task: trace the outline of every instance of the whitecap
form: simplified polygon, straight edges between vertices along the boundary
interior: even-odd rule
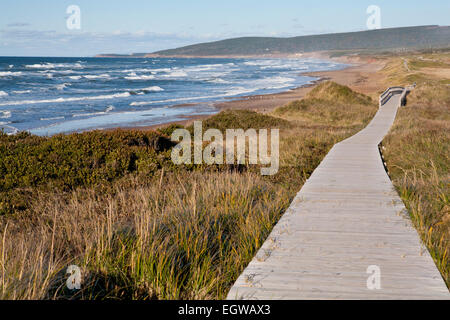
[[[246,93],[250,93],[256,90],[256,89],[245,88],[239,87],[234,87],[236,88],[232,88],[228,91],[222,94],[213,95],[207,96],[202,96],[183,98],[177,98],[164,100],[154,101],[134,102],[130,103],[130,106],[144,106],[159,103],[167,103],[184,101],[188,101],[206,99],[217,98],[235,96]]]
[[[114,110],[115,108],[112,104],[105,109],[105,111],[95,112],[89,113],[73,114],[72,117],[84,117],[88,116],[103,115],[108,113]]]
[[[158,71],[165,70],[172,70],[169,68],[158,69],[144,68],[135,68],[133,69],[126,69],[119,71],[123,73],[128,73],[145,72],[149,72],[154,73]]]
[[[15,76],[21,76],[22,74],[22,72],[15,72],[8,71],[4,72],[0,72],[0,77]]]
[[[99,79],[109,79],[110,77],[110,75],[108,74],[101,74],[99,75],[84,75],[83,77],[90,80]]]
[[[45,69],[64,68],[80,68],[78,69],[85,68],[79,63],[43,63],[39,64],[25,65],[26,68],[35,69]]]
[[[4,96],[8,96],[8,93],[4,91],[0,91],[0,97]]]
[[[125,79],[130,80],[151,80],[155,78],[153,75],[142,75],[138,76],[129,76],[125,77]]]
[[[215,78],[213,79],[212,79],[206,81],[212,83],[225,84],[229,84],[232,82],[224,80],[220,78]]]
[[[175,78],[182,77],[186,77],[187,75],[187,73],[185,71],[181,70],[173,70],[173,71],[167,74],[168,75],[163,75],[163,77]]]
[[[28,65],[24,66],[27,68],[38,69],[50,69],[55,67],[55,65],[54,64],[46,63],[44,64],[36,64]]]
[[[61,90],[61,91],[65,89],[66,87],[72,85],[69,83],[62,83],[64,84],[60,84],[55,86],[57,90]]]
[[[162,73],[160,72],[165,73],[169,72],[173,69],[169,68],[156,68],[154,69],[148,69],[148,71],[150,71],[152,73]]]
[[[127,89],[128,92],[132,95],[141,95],[146,94],[152,92],[157,92],[164,91],[164,89],[158,86],[153,86],[149,87],[140,89]]]
[[[140,89],[144,92],[157,92],[164,91],[164,89],[158,86],[151,86],[151,87]]]
[[[11,111],[0,111],[0,116],[1,114],[0,118],[5,119],[6,119],[10,118],[12,114],[11,115]]]
[[[254,61],[247,61],[243,63],[244,65],[251,66],[264,66],[269,65],[274,63],[274,61],[272,60],[258,60]]]
[[[292,85],[295,81],[295,79],[293,78],[278,76],[274,76],[276,77],[270,77],[262,79],[254,80],[250,82],[254,87],[255,85],[255,89],[280,89],[288,87]]]
[[[11,105],[33,104],[50,103],[55,103],[70,102],[79,101],[100,100],[104,100],[109,99],[129,97],[131,94],[128,92],[123,92],[125,93],[121,93],[109,95],[91,96],[83,97],[61,98],[41,100],[31,100],[13,101],[5,103],[0,103],[0,106]]]
[[[18,90],[16,91],[11,91],[15,94],[21,94],[30,93],[33,91],[31,90]]]
[[[66,118],[63,116],[59,116],[61,117],[56,117],[44,118],[40,118],[41,121],[48,121],[61,120]]]
[[[57,73],[64,74],[70,74],[76,72],[71,69],[67,69],[69,70],[60,70],[56,71]]]
[[[226,66],[223,64],[205,64],[203,65],[194,66],[186,68],[186,70],[195,72],[202,71],[206,71],[216,69],[220,67]]]

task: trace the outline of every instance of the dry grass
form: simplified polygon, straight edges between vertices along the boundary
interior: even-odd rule
[[[208,121],[212,126],[219,119],[226,119],[228,127],[280,126],[280,171],[273,177],[261,177],[257,168],[245,166],[232,170],[228,168],[182,168],[164,173],[161,169],[151,176],[129,174],[108,183],[108,187],[88,186],[71,191],[37,192],[26,211],[12,215],[0,216],[0,299],[217,299],[224,298],[232,284],[254,255],[301,186],[335,142],[354,134],[365,125],[376,110],[376,105],[354,106],[344,102],[337,111],[331,100],[323,99],[316,109],[312,104],[305,109],[293,110],[282,118],[264,116],[260,117],[248,112],[232,112],[218,115]],[[71,291],[65,288],[66,269],[71,263],[82,267],[83,284],[81,291]],[[356,95],[351,93],[348,97],[352,102]],[[337,94],[330,91],[330,96]]]
[[[143,182],[138,179],[129,179],[126,184],[116,183],[113,194],[100,195],[93,190],[81,190],[71,193],[68,197],[60,194],[41,194],[32,207],[34,212],[17,219],[11,219],[2,225],[4,243],[2,247],[3,267],[6,273],[2,278],[2,297],[10,299],[36,299],[65,297],[91,299],[108,298],[149,299],[202,299],[223,297],[224,291],[239,274],[242,267],[249,261],[287,205],[291,195],[253,173],[212,173],[190,172],[180,176],[169,174],[156,181]],[[74,295],[66,290],[63,274],[69,264],[76,264],[82,268],[84,279],[83,289]]]
[[[261,117],[253,113],[233,111],[208,119],[207,126],[252,128],[267,127],[280,127],[280,170],[276,176],[262,177],[257,168],[245,166],[236,168],[182,168],[166,171],[160,168],[152,171],[152,175],[131,173],[108,182],[106,186],[83,186],[71,191],[34,191],[26,210],[12,215],[0,216],[0,299],[219,299],[225,297],[231,285],[252,258],[299,189],[334,143],[354,134],[366,125],[377,109],[375,102],[344,87],[330,83],[321,85],[306,98],[278,109],[270,116]],[[423,70],[437,63],[448,63],[448,54],[440,58],[433,54],[420,57],[409,56],[404,59],[432,59],[435,63],[415,63],[406,70],[403,58],[391,58],[382,72],[390,86],[418,82],[418,87],[408,98],[408,105],[400,110],[393,129],[383,143],[386,148],[384,153],[392,180],[408,209],[414,222],[444,278],[449,283],[449,257],[450,219],[448,198],[449,190],[449,91],[446,83]],[[65,287],[66,269],[71,263],[81,267],[83,279],[82,290],[70,291]]]
[[[450,265],[449,261],[450,247],[450,207],[449,203],[450,183],[449,169],[450,121],[450,92],[448,85],[441,83],[442,79],[423,73],[421,68],[427,68],[432,64],[439,64],[440,68],[447,56],[441,57],[433,55],[433,60],[427,60],[427,63],[415,63],[413,71],[407,72],[400,69],[401,61],[394,59],[385,71],[391,79],[395,79],[399,83],[406,83],[414,76],[417,80],[417,87],[408,97],[408,102],[406,107],[400,109],[393,128],[383,143],[386,148],[384,153],[391,178],[400,195],[407,207],[413,222],[420,234],[423,241],[427,246],[446,283],[450,287]],[[421,59],[417,57],[408,58],[414,61]]]
[[[328,126],[332,127],[336,129],[340,127],[345,128],[356,126],[362,129],[367,122],[374,116],[376,110],[375,103],[371,98],[362,94],[356,92],[345,86],[329,81],[327,81],[318,86],[308,93],[305,98],[275,109],[274,115],[293,121],[300,125],[308,126],[312,124]]]

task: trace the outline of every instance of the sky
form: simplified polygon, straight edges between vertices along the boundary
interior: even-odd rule
[[[101,53],[118,53],[122,54],[150,52],[192,44],[244,36],[271,36],[282,37],[367,30],[367,21],[370,15],[366,11],[371,4],[380,7],[380,21],[383,28],[437,24],[438,25],[450,25],[450,0],[407,0],[372,0],[368,1],[326,0],[238,0],[127,0],[0,0],[0,56],[91,56]],[[66,9],[75,4],[80,10],[79,19]]]

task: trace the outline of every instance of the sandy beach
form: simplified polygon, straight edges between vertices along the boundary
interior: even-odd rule
[[[245,96],[241,98],[223,102],[212,103],[218,111],[233,109],[242,109],[251,110],[264,113],[269,113],[277,107],[284,105],[296,100],[300,100],[320,82],[330,80],[340,84],[348,86],[356,91],[370,95],[374,92],[382,91],[384,87],[382,81],[382,77],[376,73],[384,67],[384,63],[369,58],[363,59],[357,57],[331,58],[320,53],[308,54],[307,58],[319,58],[349,64],[350,66],[344,69],[338,70],[300,73],[302,75],[320,78],[312,84],[282,92],[273,94]],[[204,119],[212,115],[203,115],[199,116],[186,116],[187,120],[175,121],[156,125],[135,127],[132,129],[143,130],[152,130],[174,124],[188,125],[194,121]],[[179,106],[187,106],[185,104]]]

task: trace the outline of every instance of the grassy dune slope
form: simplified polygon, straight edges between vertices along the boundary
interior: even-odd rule
[[[385,148],[383,152],[391,178],[401,197],[405,203],[413,221],[448,286],[450,286],[450,265],[449,261],[450,247],[450,206],[449,202],[450,186],[449,168],[450,164],[450,90],[449,86],[450,76],[450,55],[446,53],[442,54],[418,54],[390,60],[384,71],[391,85],[402,85],[417,81],[417,87],[408,97],[407,105],[399,110],[394,126],[383,142]]]
[[[325,83],[320,85],[302,102],[295,102],[268,115],[247,111],[225,111],[205,121],[206,127],[229,128],[280,128],[280,170],[275,176],[263,177],[256,166],[174,166],[169,158],[171,145],[166,142],[166,136],[174,127],[147,134],[125,131],[107,133],[99,132],[43,138],[21,135],[15,137],[0,135],[0,147],[8,156],[0,156],[0,170],[9,172],[0,177],[2,212],[0,216],[0,298],[17,299],[73,298],[92,299],[224,299],[229,288],[252,258],[299,189],[334,143],[354,134],[366,125],[378,107],[367,98],[339,85]],[[72,263],[82,268],[83,283],[81,291],[73,292],[65,288],[66,269]]]

